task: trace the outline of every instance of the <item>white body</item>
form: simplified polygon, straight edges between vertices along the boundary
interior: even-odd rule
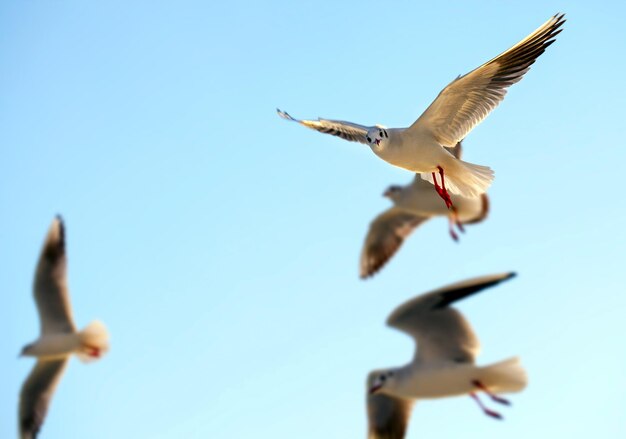
[[[494,393],[509,393],[522,391],[527,383],[526,375],[517,358],[513,358],[487,366],[478,366],[466,363],[433,365],[422,367],[409,366],[398,371],[398,380],[387,389],[383,389],[384,392],[408,399],[428,399],[466,395],[477,390],[473,382],[477,380]]]
[[[395,207],[404,211],[420,216],[428,217],[439,216],[452,216],[453,212],[445,206],[438,194],[432,190],[432,186],[423,179],[405,187],[397,196],[392,198]],[[480,197],[469,198],[458,195],[451,195],[452,201],[456,209],[457,216],[457,220],[463,223],[475,220],[484,214],[484,200]]]
[[[36,357],[41,360],[55,360],[65,358],[72,354],[76,354],[82,362],[88,362],[97,359],[109,350],[109,337],[108,332],[104,324],[98,321],[94,321],[87,326],[83,331],[77,332],[55,333],[46,333],[41,336],[33,343],[25,347],[22,355]]]

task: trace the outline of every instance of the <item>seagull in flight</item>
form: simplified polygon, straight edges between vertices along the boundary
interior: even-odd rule
[[[406,333],[416,340],[417,350],[413,360],[406,366],[372,371],[367,377],[367,406],[369,429],[368,439],[404,438],[411,410],[415,400],[467,395],[474,399],[485,414],[496,419],[502,419],[501,414],[485,406],[478,396],[478,392],[484,392],[493,402],[504,405],[510,405],[509,401],[497,394],[523,391],[527,383],[526,373],[516,357],[485,366],[477,366],[474,361],[479,349],[479,342],[470,325],[460,312],[450,306],[457,301],[514,277],[515,272],[484,276],[459,282],[416,297],[395,309],[387,320],[387,324]]]
[[[349,141],[361,142],[369,146],[376,155],[391,164],[418,174],[431,183],[448,208],[454,206],[449,193],[474,198],[485,192],[491,184],[494,177],[493,172],[489,167],[470,163],[455,158],[448,150],[468,135],[470,131],[491,113],[504,98],[509,86],[521,80],[534,62],[554,41],[565,21],[564,14],[556,14],[528,36],[506,51],[463,76],[458,77],[445,87],[417,120],[408,128],[386,128],[381,125],[367,126],[345,121],[324,119],[312,120],[302,120],[294,118],[286,112],[277,109],[279,116],[324,133],[335,135]]]
[[[455,225],[463,233],[465,224],[473,224],[481,222],[486,218],[489,210],[489,202],[487,194],[482,194],[475,198],[467,198],[456,195],[451,196],[454,206],[450,209],[446,208],[440,201],[439,196],[432,190],[432,186],[417,174],[412,183],[406,186],[392,185],[382,194],[393,202],[393,206],[380,214],[371,222],[363,247],[360,260],[360,278],[365,279],[377,273],[397,251],[413,230],[431,218],[439,216],[448,217],[450,236],[458,242],[458,236],[454,229]],[[461,150],[461,141],[451,152],[456,158],[460,158]]]
[[[34,281],[34,296],[38,309],[41,326],[41,334],[39,338],[23,348],[21,355],[35,357],[37,362],[22,387],[19,405],[19,426],[21,439],[31,439],[36,437],[44,421],[51,399],[63,373],[71,354],[76,354],[84,363],[96,360],[109,350],[108,333],[104,324],[98,321],[91,322],[83,331],[78,331],[73,321],[68,289],[66,269],[67,263],[65,248],[65,234],[63,220],[56,216],[49,229],[39,258]]]

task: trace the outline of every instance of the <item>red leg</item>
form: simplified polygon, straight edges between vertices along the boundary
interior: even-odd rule
[[[489,409],[485,406],[483,404],[480,400],[478,396],[473,392],[472,391],[469,395],[474,399],[485,414],[493,418],[497,419],[502,420],[503,418],[501,414],[495,411]]]
[[[453,217],[449,217],[449,233],[452,239],[456,242],[458,242],[459,239],[458,236],[454,230],[453,225],[454,227],[455,222],[456,221],[451,218]]]
[[[437,184],[434,171],[432,174],[436,190],[439,195],[444,201],[448,209],[452,208],[453,206],[450,196],[445,186],[445,182],[444,171],[442,167],[438,166],[439,173],[441,177],[442,186],[441,187]]]
[[[434,185],[437,193],[441,195],[441,187],[438,185],[435,172],[432,172],[431,174],[432,176]]]
[[[457,207],[452,206],[451,211],[452,209],[452,217],[451,219],[454,223],[460,232],[465,233],[465,230],[463,224],[459,221],[458,216],[458,212],[456,208]]]
[[[483,383],[478,380],[475,380],[471,383],[490,397],[493,401],[501,404],[510,406],[511,402],[508,400],[492,393]]]
[[[433,181],[437,194],[445,200],[445,195],[442,188],[437,182],[437,180],[435,172],[433,172],[431,173],[433,180]]]

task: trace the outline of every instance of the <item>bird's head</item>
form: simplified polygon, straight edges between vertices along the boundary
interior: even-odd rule
[[[369,129],[366,135],[366,139],[369,145],[373,149],[383,149],[386,145],[388,141],[389,137],[388,133],[386,129],[380,126],[376,126]]]
[[[385,389],[388,389],[394,386],[397,377],[396,373],[396,369],[385,369],[371,372],[368,377],[368,394],[384,393]]]
[[[34,343],[30,343],[32,344],[28,344],[23,347],[19,355],[19,357],[28,356],[32,356],[33,354]]]
[[[383,194],[383,196],[395,201],[399,198],[400,194],[402,193],[403,187],[399,185],[392,185],[387,188]]]

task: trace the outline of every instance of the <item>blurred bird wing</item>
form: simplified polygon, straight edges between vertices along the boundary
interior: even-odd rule
[[[360,274],[361,278],[366,278],[371,276],[378,272],[397,251],[405,240],[415,228],[428,219],[428,216],[420,216],[395,208],[391,208],[381,214],[372,221],[369,228],[362,251],[360,262]]]
[[[503,273],[475,278],[449,285],[433,291],[422,294],[406,302],[395,309],[388,318],[387,324],[412,336],[417,341],[417,350],[414,362],[422,364],[447,362],[472,363],[478,353],[480,346],[478,339],[469,323],[460,312],[450,306],[452,303],[514,277],[516,273]]]
[[[364,144],[368,144],[366,138],[368,129],[373,128],[345,121],[323,119],[313,120],[304,120],[296,119],[287,113],[277,109],[277,112],[279,116],[287,120],[296,122],[302,125],[320,132],[333,135],[349,141],[356,141]]]
[[[485,193],[480,195],[481,209],[479,215],[469,220],[463,222],[463,224],[476,224],[481,222],[485,220],[489,213],[489,196]]]
[[[470,131],[493,111],[504,98],[508,87],[519,81],[545,49],[555,41],[555,37],[561,32],[560,28],[565,21],[563,14],[557,14],[524,39],[506,51],[467,74],[459,77],[446,86],[426,110],[408,130],[418,132],[430,132],[442,146],[451,147],[466,136]]]
[[[52,223],[46,237],[37,266],[34,282],[34,296],[38,309],[41,325],[41,333],[75,332],[75,327],[72,317],[72,313],[67,282],[67,261],[65,249],[65,234],[63,220],[58,216]]]
[[[43,423],[53,394],[59,382],[69,358],[65,359],[50,361],[38,361],[23,385],[20,396],[19,411],[19,416],[20,438],[25,439],[35,438]]]
[[[368,433],[368,439],[401,439],[405,437],[411,412],[414,403],[415,402],[379,393],[377,394],[367,395]]]

